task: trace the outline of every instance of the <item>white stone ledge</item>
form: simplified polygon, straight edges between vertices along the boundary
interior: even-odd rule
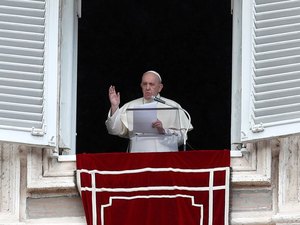
[[[18,217],[15,215],[7,213],[0,213],[0,225],[24,225],[24,223],[20,223]]]
[[[266,175],[262,174],[247,172],[233,172],[231,176],[231,181],[233,185],[242,185],[261,186],[270,186],[271,184],[271,177]]]
[[[275,225],[273,224],[282,225],[299,225],[300,223],[300,211],[288,212],[274,214],[272,211],[263,211],[259,212],[232,212],[230,215],[230,224],[233,225]]]
[[[276,223],[277,224],[286,224],[284,223],[293,224],[300,224],[300,212],[292,212],[288,213],[279,213],[273,216],[274,223],[275,221]]]
[[[230,224],[233,225],[273,225],[274,223],[272,219],[273,213],[269,211],[265,211],[261,212],[250,212],[242,213],[244,212],[238,213],[231,213],[231,219]]]
[[[85,217],[62,217],[60,218],[48,218],[38,219],[26,220],[24,223],[24,225],[37,225],[35,224],[42,225],[85,225],[87,224],[86,221]]]
[[[32,180],[29,182],[28,183],[27,187],[29,191],[38,190],[77,190],[77,188],[75,184],[74,179],[73,177],[65,177],[49,178],[45,178],[43,177],[37,180]]]

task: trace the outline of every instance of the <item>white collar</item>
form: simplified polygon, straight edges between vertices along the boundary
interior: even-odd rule
[[[144,98],[142,98],[143,104],[150,103],[154,101],[153,99],[148,100]],[[159,98],[161,97],[159,93],[155,96]]]

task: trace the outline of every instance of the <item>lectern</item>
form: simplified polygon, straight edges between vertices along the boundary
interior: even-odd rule
[[[126,111],[127,118],[126,119],[126,126],[128,127],[130,140],[130,148],[131,152],[148,151],[158,151],[162,152],[167,151],[178,151],[178,143],[183,144],[186,137],[187,125],[182,123],[181,118],[181,112],[179,108],[173,107],[148,107],[154,104],[144,104],[146,105],[139,106],[132,108],[128,108]],[[157,129],[152,127],[152,123],[158,119],[163,122],[166,133],[162,134],[158,133]]]

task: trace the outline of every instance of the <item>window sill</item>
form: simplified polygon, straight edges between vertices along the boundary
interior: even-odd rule
[[[230,151],[230,155],[232,158],[236,158],[243,157],[243,155],[242,151],[238,150],[232,150]]]
[[[76,162],[76,156],[75,154],[73,155],[59,155],[58,158],[58,162]],[[243,157],[243,155],[242,151],[238,150],[232,150],[230,151],[230,155],[232,158],[236,158]]]
[[[58,162],[76,162],[76,155],[74,154],[72,155],[59,155],[58,158]]]

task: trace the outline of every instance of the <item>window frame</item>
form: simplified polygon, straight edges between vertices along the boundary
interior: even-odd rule
[[[67,1],[69,0],[63,0],[61,6],[61,17],[60,44],[61,48],[60,57],[60,98],[59,141],[60,155],[62,161],[68,158],[75,160],[72,155],[76,155],[76,129],[77,83],[77,62],[78,28],[78,17],[80,17],[81,5],[81,0]],[[71,155],[70,157],[66,155]]]
[[[52,90],[58,90],[57,76],[58,68],[58,63],[57,59],[58,51],[58,29],[59,1],[49,1],[45,0],[45,30],[44,49],[45,53],[44,58],[44,85],[43,92],[44,90],[43,101],[43,129],[39,130],[25,131],[21,129],[16,129],[6,128],[0,129],[0,137],[1,141],[8,142],[26,144],[37,146],[57,147],[57,122],[58,116],[57,105],[58,91],[53,92]]]
[[[253,74],[254,66],[254,52],[253,48],[254,38],[254,22],[253,18],[255,2],[242,0],[233,0],[233,31],[232,82],[232,100],[231,137],[232,149],[238,149],[243,145],[250,142],[255,142],[261,140],[271,139],[277,137],[291,135],[299,133],[299,124],[292,120],[286,123],[279,124],[273,123],[275,124],[266,128],[256,125],[257,130],[250,130],[253,128],[252,121],[254,106],[253,92],[254,88]]]
[[[43,118],[44,130],[39,130],[35,133],[26,130],[8,129],[0,129],[0,139],[1,141],[27,145],[42,148],[52,148],[54,151],[54,155],[62,154],[63,155],[75,155],[76,141],[76,103],[77,81],[77,52],[78,16],[80,16],[81,0],[70,1],[66,0],[44,0],[45,8],[44,54],[43,58],[44,62],[43,99]]]

